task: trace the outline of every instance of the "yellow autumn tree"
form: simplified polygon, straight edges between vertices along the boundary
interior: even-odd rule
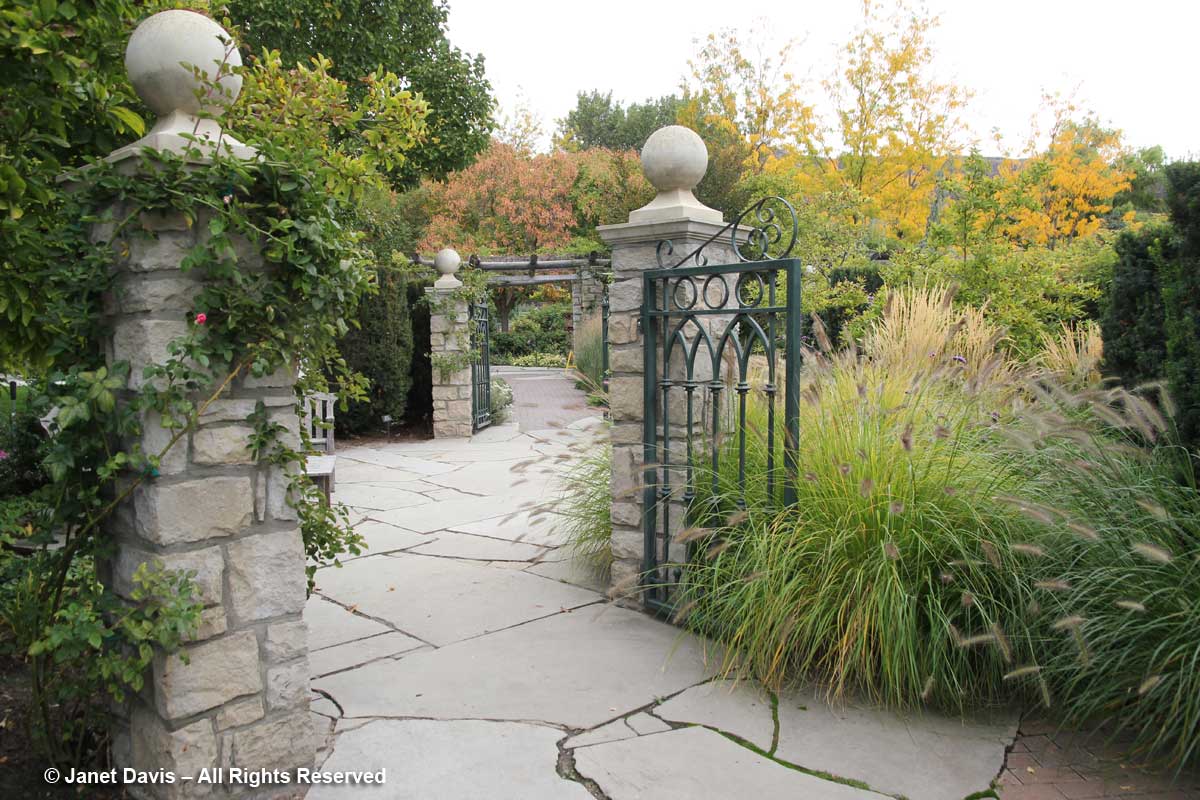
[[[735,29],[727,29],[707,37],[695,60],[688,60],[691,78],[683,87],[683,108],[680,113],[680,121],[697,129],[715,129],[715,139],[740,139],[744,149],[744,170],[757,175],[786,152],[791,152],[798,141],[806,141],[813,125],[814,109],[801,98],[802,88],[789,69],[794,41],[788,41],[772,56],[760,46],[747,45]],[[767,31],[750,30],[746,40],[759,43],[768,40]]]
[[[1034,203],[1020,210],[1007,233],[1019,243],[1053,248],[1062,241],[1090,236],[1100,230],[1117,194],[1129,188],[1133,173],[1126,168],[1125,150],[1120,131],[1104,127],[1093,114],[1080,115],[1075,106],[1055,98],[1045,98],[1054,119],[1048,132],[1049,145],[1019,165],[1033,189]],[[1035,126],[1030,146],[1039,134]]]
[[[938,80],[932,73],[934,55],[929,38],[939,19],[901,3],[886,13],[874,0],[863,0],[861,23],[843,48],[838,70],[823,83],[833,111],[832,124],[815,131],[798,171],[817,190],[852,189],[866,199],[868,212],[890,237],[913,240],[924,234],[938,182],[968,142],[965,126],[959,115],[970,94],[955,84]]]

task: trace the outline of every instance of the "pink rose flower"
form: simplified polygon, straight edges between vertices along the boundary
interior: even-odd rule
[[[207,320],[207,315],[202,312],[195,315],[195,320],[196,324],[201,325],[205,324]]]

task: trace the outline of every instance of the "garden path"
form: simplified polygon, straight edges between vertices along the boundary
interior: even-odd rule
[[[774,695],[755,686],[714,680],[714,647],[654,618],[607,603],[602,584],[568,557],[555,508],[557,474],[599,421],[573,411],[565,428],[523,429],[517,421],[491,427],[471,439],[350,446],[339,452],[336,497],[354,509],[354,522],[371,547],[363,555],[317,573],[317,589],[305,612],[310,637],[314,717],[321,743],[324,770],[388,770],[384,787],[315,786],[307,798],[476,798],[658,800],[745,797],[846,800],[904,796],[912,800],[957,800],[986,789],[1001,773],[1017,727],[1013,718],[961,722],[927,715],[908,719],[860,706],[831,708],[807,692]],[[515,381],[517,404],[564,397],[572,405],[583,397],[541,378]]]

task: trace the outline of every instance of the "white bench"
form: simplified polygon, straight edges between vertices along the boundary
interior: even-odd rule
[[[306,474],[319,484],[330,502],[335,486],[334,476],[336,463],[335,448],[334,417],[335,395],[327,393],[317,393],[305,399],[305,413],[302,422],[313,449],[312,453],[306,457]]]

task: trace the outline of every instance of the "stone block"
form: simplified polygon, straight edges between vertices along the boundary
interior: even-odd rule
[[[645,357],[642,348],[635,348],[623,347],[613,349],[610,353],[610,368],[613,373],[640,373],[644,372]]]
[[[248,398],[231,399],[227,398],[221,398],[212,402],[199,417],[198,421],[200,425],[205,425],[218,422],[238,422],[245,421],[255,411],[257,400]]]
[[[639,528],[642,523],[642,514],[640,504],[633,502],[624,502],[614,501],[610,511],[613,524],[635,528]]]
[[[252,427],[241,425],[203,426],[192,434],[192,459],[194,463],[205,465],[240,464],[250,464],[254,461],[249,445],[249,439],[253,432]]]
[[[235,698],[262,691],[257,639],[252,631],[243,631],[185,648],[181,653],[156,655],[153,669],[155,702],[160,715],[167,720],[184,718],[219,706]],[[188,663],[183,663],[183,652],[188,656]]]
[[[642,377],[617,376],[609,379],[609,402],[613,419],[618,421],[633,420],[641,421],[643,417],[644,401],[644,386]]]
[[[268,708],[272,710],[303,708],[307,710],[309,694],[309,663],[306,656],[281,665],[269,668],[267,675],[266,700]]]
[[[640,337],[638,326],[640,317],[635,313],[611,313],[609,323],[609,341],[610,345],[632,344],[638,342]]]
[[[297,767],[311,767],[315,754],[315,739],[313,733],[312,722],[307,707],[292,714],[283,717],[261,721],[233,732],[232,739],[231,766],[249,769],[280,769],[293,770]]]
[[[433,397],[434,400],[453,400],[459,398],[459,387],[454,385],[436,385],[432,387]]]
[[[224,569],[224,559],[219,547],[215,546],[192,552],[165,554],[155,554],[128,547],[121,547],[114,561],[113,578],[113,587],[117,594],[128,599],[134,589],[133,576],[140,565],[147,562],[160,565],[164,569],[180,571],[191,571],[195,573],[194,580],[202,603],[207,606],[219,605],[222,600],[222,584]]]
[[[207,640],[225,633],[227,629],[227,621],[224,606],[214,606],[202,610],[198,627],[195,633],[185,641],[192,642],[198,642]]]
[[[197,777],[202,769],[217,767],[219,751],[212,721],[206,718],[172,731],[149,709],[139,707],[132,717],[130,750],[131,766],[140,771],[168,770],[179,776]],[[194,780],[180,780],[173,784],[160,784],[153,788],[154,796],[171,799],[203,796],[211,793],[211,787],[196,784]]]
[[[296,378],[295,371],[289,367],[283,367],[270,374],[259,376],[247,374],[241,379],[241,386],[246,389],[273,388],[286,388],[294,385]]]
[[[295,621],[274,623],[268,626],[264,645],[264,649],[268,662],[275,663],[289,660],[306,653],[308,648],[308,632],[306,623],[301,620]]]
[[[611,537],[611,547],[614,558],[630,560],[641,560],[644,550],[644,537],[642,531],[614,527]]]
[[[294,498],[289,488],[291,483],[291,476],[294,472],[299,470],[299,465],[293,464],[286,468],[278,466],[271,466],[267,469],[265,478],[266,490],[267,512],[271,519],[283,521],[294,521],[299,517],[293,504]]]
[[[144,230],[157,232],[166,231],[188,231],[193,229],[193,221],[188,215],[179,211],[144,211],[139,213],[139,224]]]
[[[291,614],[299,614],[304,607],[306,592],[305,558],[299,530],[293,530],[253,535],[231,542],[227,547],[227,559],[229,602],[236,619],[243,623]]]
[[[249,477],[216,476],[171,484],[157,482],[140,485],[134,494],[135,530],[139,536],[149,542],[163,546],[229,536],[239,532],[251,523],[253,516],[253,488]]]
[[[139,389],[147,381],[143,376],[143,368],[148,364],[165,362],[169,356],[168,348],[171,342],[185,336],[187,332],[186,320],[165,320],[157,319],[125,318],[117,321],[113,329],[111,356],[114,361],[128,361],[132,367],[128,381],[129,388]]]
[[[278,434],[278,441],[284,446],[297,451],[301,450],[302,444],[300,434],[301,421],[293,406],[271,408],[268,413],[268,419],[273,423],[280,425],[283,429]]]
[[[249,724],[263,718],[265,714],[262,696],[256,695],[227,704],[218,711],[215,719],[216,729],[220,731]]]
[[[177,274],[163,272],[151,276],[127,274],[117,281],[113,290],[114,310],[127,314],[146,312],[172,311],[179,313],[181,317],[194,308],[194,299],[202,285],[192,278]]]
[[[609,290],[610,312],[614,314],[625,312],[640,311],[642,306],[643,284],[642,277],[633,278],[614,281]]]
[[[188,438],[185,434],[168,449],[168,445],[174,435],[174,431],[163,427],[161,423],[161,415],[155,411],[149,411],[142,415],[141,432],[141,442],[143,451],[148,455],[160,456],[159,471],[160,475],[172,475],[180,473],[186,469],[188,456]]]
[[[123,265],[130,272],[140,273],[179,269],[180,264],[195,244],[195,237],[191,231],[168,231],[164,230],[157,235],[133,235],[127,241],[129,254]]]

